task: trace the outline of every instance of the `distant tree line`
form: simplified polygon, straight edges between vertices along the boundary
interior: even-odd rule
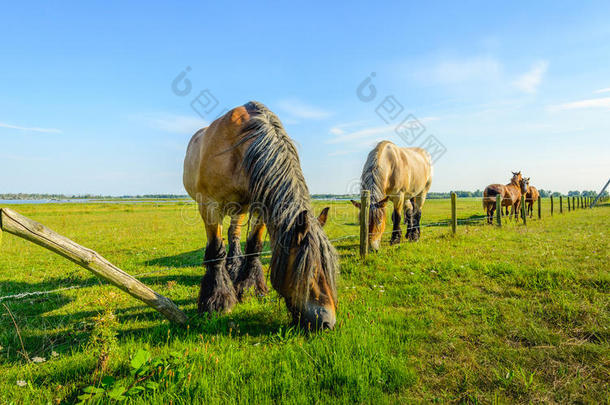
[[[361,197],[357,194],[313,194],[311,198],[318,199],[358,199]],[[482,197],[484,193],[480,190],[472,191],[461,191],[455,191],[456,195],[461,198],[472,197]],[[446,199],[450,198],[450,192],[430,192],[426,195],[428,199]],[[597,196],[597,192],[584,190],[582,191],[569,191],[568,196],[578,196],[593,197]],[[541,198],[547,198],[551,196],[558,197],[563,194],[549,190],[540,189],[539,191]],[[605,191],[602,197],[608,197],[609,193]]]
[[[156,194],[134,195],[113,196],[105,195],[82,194],[78,195],[54,194],[32,193],[4,193],[6,194],[0,194],[0,200],[55,200],[78,199],[177,199],[188,198],[188,195],[168,194]]]
[[[75,195],[55,194],[29,193],[6,193],[0,195],[0,200],[56,200],[79,199],[181,199],[190,198],[186,195],[176,194],[154,194],[114,196],[86,194]],[[313,194],[311,198],[318,199],[358,199],[361,197],[356,194]],[[455,191],[458,197],[462,198],[471,197],[482,197],[484,193],[480,190],[474,191]],[[597,196],[597,192],[590,190],[584,190],[582,191],[569,191],[567,195],[571,197],[576,196],[593,197]],[[450,198],[450,192],[430,192],[427,196],[428,199],[446,199]],[[552,196],[557,197],[563,194],[549,190],[539,189],[540,196],[544,198]],[[607,189],[601,197],[609,197]]]

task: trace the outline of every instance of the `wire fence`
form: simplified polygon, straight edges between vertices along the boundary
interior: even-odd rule
[[[37,291],[25,292],[3,296],[0,297],[0,302],[7,300],[18,300],[62,292],[72,290],[76,290],[104,284],[101,280],[95,278],[95,282],[79,284],[54,289]],[[263,258],[267,258],[271,256],[273,251],[269,249],[260,252],[254,253],[236,255],[222,258],[212,259],[202,261],[202,265],[223,260],[238,258],[244,258],[256,256]],[[356,234],[350,234],[330,239],[331,244],[347,240],[360,238],[360,233]],[[155,270],[132,274],[136,278],[169,271],[172,268],[163,268]],[[429,227],[450,226],[451,220],[442,221],[420,224],[421,228]],[[482,222],[486,219],[484,216],[480,218],[458,219],[458,224],[470,224]],[[396,231],[385,231],[381,235],[388,235]]]
[[[19,300],[61,292],[86,288],[96,285],[101,285],[106,284],[95,278],[95,282],[89,283],[79,284],[47,290],[25,292],[3,296],[0,296],[0,302],[8,300]],[[274,251],[269,249],[260,252],[236,255],[228,257],[206,260],[202,262],[203,265],[214,262],[230,259],[257,256],[264,258],[270,257]],[[486,222],[488,219],[486,215],[479,216],[481,217],[456,219],[456,224],[467,225],[471,225]],[[428,223],[423,223],[419,225],[420,228],[433,227],[442,227],[444,226],[451,227],[452,223],[451,219]],[[341,242],[350,239],[360,238],[360,233],[355,234],[350,234],[330,239],[331,243]],[[133,274],[136,278],[169,271],[172,268],[163,268],[155,270]],[[574,199],[572,204],[581,197],[573,196],[561,196],[567,200]],[[392,230],[381,233],[383,235],[391,234],[397,231]],[[580,208],[586,207],[582,202]],[[503,199],[513,201],[513,199],[507,198]],[[265,238],[268,242],[268,233]],[[588,198],[588,202],[593,201]]]

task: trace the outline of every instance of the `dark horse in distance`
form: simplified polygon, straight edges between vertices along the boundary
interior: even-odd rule
[[[528,183],[529,179],[523,178],[520,171],[518,172],[512,172],[513,175],[510,182],[507,185],[495,184],[488,185],[483,192],[483,207],[486,211],[488,225],[493,223],[493,216],[496,209],[497,208],[501,210],[504,207],[511,207],[511,215],[513,213],[516,221],[521,204],[521,196],[527,192]],[[501,195],[501,207],[500,207],[496,207],[496,196]]]

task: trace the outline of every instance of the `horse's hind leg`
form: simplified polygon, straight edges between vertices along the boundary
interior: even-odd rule
[[[496,204],[495,202],[491,203],[491,201],[487,207],[487,223],[490,225],[494,224],[493,223],[494,212],[496,211]],[[502,207],[500,207],[500,211],[502,211]]]
[[[204,219],[208,241],[205,252],[204,261],[207,270],[201,281],[200,290],[198,300],[198,309],[199,313],[206,312],[229,312],[236,302],[235,292],[231,281],[225,267],[226,252],[222,239],[222,227],[218,218],[214,218],[214,214],[209,215],[201,214]]]
[[[237,277],[243,261],[241,246],[241,230],[243,222],[246,216],[245,214],[236,214],[231,216],[231,224],[228,231],[229,252],[226,261],[226,268],[232,282],[235,283]]]
[[[414,198],[414,202],[412,199],[413,207],[413,218],[412,231],[411,235],[410,240],[414,241],[418,241],[420,237],[421,233],[420,226],[420,222],[422,214],[422,208],[426,198],[426,194],[422,193]]]
[[[235,282],[235,289],[239,300],[241,301],[245,292],[253,285],[257,294],[264,295],[268,294],[268,289],[264,277],[262,264],[260,256],[263,245],[263,238],[265,225],[261,218],[257,217],[252,217],[253,221],[252,229],[248,238],[246,246],[246,253],[238,275]]]

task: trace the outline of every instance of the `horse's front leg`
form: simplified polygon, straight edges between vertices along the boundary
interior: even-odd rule
[[[404,222],[407,226],[407,230],[405,236],[407,240],[412,240],[414,211],[414,205],[413,203],[414,199],[410,199],[405,201],[405,207],[404,211],[405,217]]]
[[[239,300],[241,301],[245,292],[251,287],[255,286],[255,292],[259,295],[265,295],[269,292],[264,277],[262,264],[260,256],[263,245],[263,238],[265,227],[264,222],[258,217],[254,217],[252,228],[247,240],[245,256],[235,282],[235,289]]]
[[[236,302],[235,292],[230,278],[225,266],[226,251],[222,239],[222,227],[219,222],[210,224],[206,222],[206,230],[208,241],[205,252],[204,263],[207,270],[201,281],[200,290],[198,300],[198,309],[199,313],[208,312],[226,312],[230,311]]]
[[[411,235],[409,239],[413,241],[418,241],[420,237],[421,233],[420,228],[420,222],[422,214],[422,208],[425,200],[426,194],[422,194],[412,199],[413,210],[412,229]]]
[[[240,269],[242,265],[243,261],[241,246],[241,230],[243,222],[247,214],[236,214],[231,217],[231,224],[228,231],[229,252],[226,261],[226,268],[232,282],[235,283]]]
[[[392,216],[393,228],[392,235],[390,240],[390,244],[393,245],[401,242],[401,212],[405,204],[404,199],[404,195],[401,191],[400,193],[392,198],[393,208]]]
[[[400,214],[398,210],[395,205],[393,212],[392,213],[393,229],[391,238],[390,243],[391,245],[395,244],[400,243],[401,239],[401,228],[400,224],[401,218]]]

